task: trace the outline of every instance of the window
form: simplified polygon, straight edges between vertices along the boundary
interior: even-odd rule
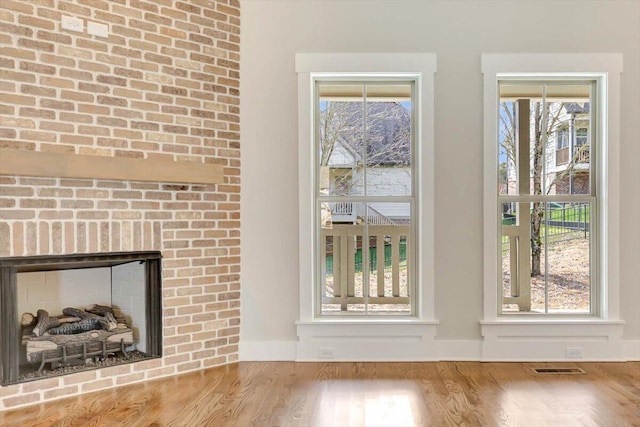
[[[552,162],[554,149],[553,136],[559,137],[555,147],[569,147],[569,129],[573,129],[578,115],[584,123],[592,123],[590,116],[598,113],[592,100],[597,90],[598,81],[566,77],[562,79],[552,76],[530,80],[525,76],[511,77],[498,75],[500,127],[497,137],[499,164],[504,162],[516,172],[506,186],[515,190],[509,194],[499,193],[498,202],[502,207],[498,220],[500,230],[499,243],[501,250],[501,313],[593,314],[595,306],[597,266],[592,255],[597,251],[598,229],[595,220],[600,200],[597,182],[592,180],[594,170],[588,157],[581,156],[576,137],[576,155],[568,157],[564,162]],[[576,136],[586,138],[587,128],[576,129]]]
[[[594,319],[615,321],[619,315],[618,284],[618,225],[614,218],[619,207],[618,145],[619,133],[619,84],[623,58],[616,54],[486,54],[482,59],[485,87],[485,106],[484,257],[485,261],[483,334],[487,337],[518,334],[549,334],[553,325],[544,322],[546,329],[526,329],[521,318],[525,315],[527,321],[572,316],[572,321]],[[491,338],[482,347],[505,352]],[[554,323],[566,333],[579,323]],[[559,162],[559,150],[567,150],[567,158]],[[568,145],[564,135],[565,129],[569,136]]]
[[[323,337],[325,345],[337,336],[348,334],[352,339],[339,345],[340,350],[356,358],[366,346],[355,337],[360,333],[367,335],[420,337],[419,341],[405,343],[402,354],[424,354],[435,333],[434,306],[433,231],[433,102],[435,54],[298,54],[295,59],[298,78],[299,135],[300,317],[297,326],[300,343],[297,353],[301,359],[309,360],[318,357],[318,337]]]
[[[416,79],[391,75],[380,78],[364,76],[315,75],[314,80],[314,138],[316,155],[315,168],[316,181],[317,267],[316,290],[319,315],[354,314],[361,315],[400,314],[409,315],[414,313],[415,278],[414,245],[416,207],[414,194],[416,190],[414,156],[415,149]]]
[[[576,146],[578,147],[586,145],[588,142],[588,129],[585,127],[581,127],[576,130]]]
[[[556,132],[557,146],[557,150],[559,150],[565,148],[569,146],[569,133],[568,129],[561,129]]]

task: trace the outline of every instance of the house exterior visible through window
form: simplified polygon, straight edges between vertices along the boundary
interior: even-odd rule
[[[597,91],[597,81],[554,77],[532,80],[522,77],[498,77],[500,123],[497,136],[499,175],[499,236],[500,300],[499,309],[501,313],[596,314],[598,231],[596,220],[600,207],[598,182],[595,178],[594,157],[599,142],[596,138],[588,139],[596,122],[598,104],[593,102]]]
[[[561,150],[568,147],[569,145],[569,130],[565,128],[566,129],[560,129],[556,132],[557,146],[557,150]]]
[[[588,128],[586,127],[581,127],[576,130],[576,146],[582,146],[587,144],[588,142]]]
[[[415,315],[415,264],[414,219],[416,214],[415,145],[416,89],[417,81],[413,78],[388,76],[378,78],[351,76],[315,77],[313,102],[315,161],[316,275],[315,281],[316,311],[319,316],[345,315]]]

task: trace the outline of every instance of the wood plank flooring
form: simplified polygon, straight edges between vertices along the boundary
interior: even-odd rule
[[[640,426],[640,362],[616,363],[489,363],[467,362],[405,363],[332,363],[242,362],[237,364],[119,388],[0,413],[0,426],[253,426],[582,426]],[[535,374],[533,367],[581,367],[587,374]]]

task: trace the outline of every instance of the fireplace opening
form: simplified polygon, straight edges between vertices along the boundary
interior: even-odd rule
[[[162,346],[161,297],[161,253],[153,251],[0,258],[0,385],[7,385],[87,370],[161,357]]]

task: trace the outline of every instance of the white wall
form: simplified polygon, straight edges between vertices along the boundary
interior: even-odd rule
[[[640,1],[545,1],[539,0],[491,1],[268,1],[242,1],[241,91],[242,169],[242,342],[268,342],[293,343],[296,339],[295,323],[298,313],[297,83],[293,59],[296,53],[367,52],[436,52],[438,64],[435,86],[435,152],[436,206],[435,229],[436,314],[439,339],[480,341],[479,320],[482,316],[482,80],[479,57],[483,53],[593,53],[618,52],[623,54],[621,148],[621,311],[626,324],[624,338],[634,341],[640,355],[640,214],[640,68]]]

